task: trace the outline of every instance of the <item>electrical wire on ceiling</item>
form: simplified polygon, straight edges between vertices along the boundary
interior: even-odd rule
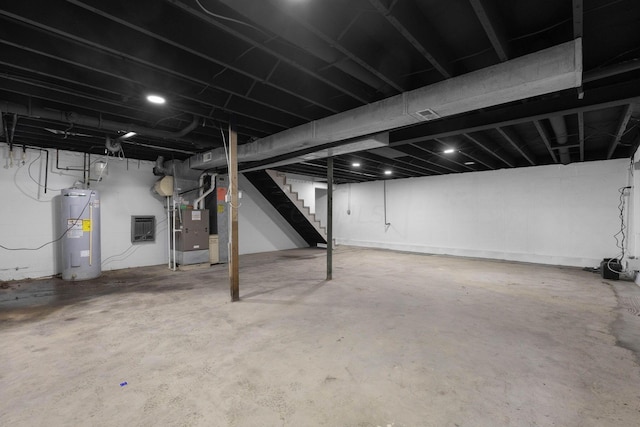
[[[267,32],[253,25],[243,21],[236,19],[217,14],[209,10],[202,5],[199,0],[195,0],[199,7],[206,13],[216,18],[232,22],[249,27],[269,37],[272,37]]]

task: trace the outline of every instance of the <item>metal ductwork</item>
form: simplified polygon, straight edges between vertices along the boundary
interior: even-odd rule
[[[172,168],[164,166],[164,157],[162,156],[158,156],[157,160],[156,158],[156,163],[153,169],[153,174],[156,176],[169,176],[173,175],[173,173]]]
[[[261,161],[279,156],[296,157],[299,152],[312,152],[314,148],[322,149],[328,144],[363,137],[422,122],[567,89],[580,87],[582,83],[582,49],[581,38],[560,45],[460,76],[302,125],[238,147],[238,162]],[[205,170],[224,166],[226,162],[224,148],[220,148],[192,156],[184,165],[196,170]]]
[[[102,129],[114,132],[119,132],[124,130],[134,132],[140,135],[162,139],[177,140],[190,143],[196,146],[203,145],[197,141],[185,139],[184,136],[195,129],[201,121],[198,117],[194,117],[192,122],[182,130],[174,132],[170,132],[147,128],[137,125],[117,122],[96,117],[81,115],[74,112],[69,112],[59,111],[18,104],[7,101],[0,100],[0,111],[1,111],[34,118],[41,118],[88,127],[89,128]]]
[[[556,140],[559,145],[563,145],[567,143],[568,139],[568,133],[566,124],[564,116],[554,116],[549,119],[550,123],[555,134]],[[566,164],[571,163],[570,153],[568,148],[559,148],[559,154],[561,163]]]
[[[105,147],[108,151],[112,153],[116,153],[120,151],[122,147],[121,142],[117,139],[115,140],[109,137],[107,137],[105,143]]]

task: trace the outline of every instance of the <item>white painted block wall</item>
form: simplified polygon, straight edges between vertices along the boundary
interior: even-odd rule
[[[101,233],[102,271],[168,263],[168,258],[165,201],[152,194],[151,188],[158,178],[152,174],[153,162],[132,160],[126,161],[110,158],[108,165],[108,173],[101,182],[95,182],[90,186],[101,194]],[[71,187],[77,181],[82,179],[82,171],[62,171],[55,168],[55,150],[50,150],[49,190],[44,193],[45,154],[37,150],[27,150],[24,166],[19,161],[20,153],[14,153],[14,165],[10,167],[8,147],[3,143],[0,148],[2,162],[0,169],[0,245],[10,248],[34,248],[56,239],[54,218],[57,218],[56,205],[61,189]],[[239,211],[240,249],[241,254],[288,249],[307,246],[303,239],[292,229],[250,183],[242,177],[240,184],[244,194]],[[58,260],[59,248],[57,244],[50,244],[37,251],[13,251],[0,248],[0,281],[52,276],[62,272]],[[131,245],[131,215],[155,215],[157,227],[155,242]],[[83,167],[83,154],[60,151],[59,167]],[[100,156],[92,155],[92,161],[98,160]]]
[[[597,266],[602,258],[615,256],[618,251],[613,236],[619,230],[618,205],[619,189],[627,184],[628,159],[512,169],[387,181],[387,219],[391,226],[384,226],[383,182],[379,181],[367,183],[340,185],[334,194],[334,224],[337,243],[400,250],[573,266]]]
[[[91,187],[100,193],[101,211],[102,269],[107,270],[158,264],[167,262],[166,245],[166,217],[162,201],[152,196],[150,189],[157,178],[152,174],[153,162],[114,159],[112,156],[108,162],[108,172],[101,182],[94,182]],[[55,232],[56,207],[61,189],[71,187],[77,181],[82,179],[82,171],[64,171],[55,169],[56,155],[54,150],[50,150],[48,189],[44,194],[45,155],[42,151],[27,149],[25,164],[15,161],[11,168],[7,145],[2,144],[0,148],[2,155],[2,166],[0,170],[0,198],[0,245],[11,248],[34,248],[58,238]],[[36,251],[15,251],[0,249],[0,280],[45,277],[60,273],[58,262],[58,243],[52,243]],[[157,224],[156,242],[131,245],[131,215],[155,215]],[[83,168],[83,154],[60,151],[59,167]],[[92,155],[92,161],[98,160],[100,156]]]
[[[243,193],[238,211],[239,243],[239,253],[243,254],[265,252],[307,247],[308,245],[277,211],[244,176],[240,174],[238,184]]]

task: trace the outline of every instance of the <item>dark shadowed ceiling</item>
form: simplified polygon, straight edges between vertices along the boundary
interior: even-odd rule
[[[636,0],[250,0],[56,0],[44,1],[4,0],[0,5],[0,107],[3,119],[0,139],[16,147],[35,146],[96,153],[104,151],[106,137],[114,139],[132,130],[139,134],[122,141],[123,153],[129,158],[154,160],[157,156],[180,159],[221,146],[229,121],[235,121],[240,145],[312,121],[582,37],[583,41],[583,87],[390,131],[390,147],[335,158],[335,176],[339,182],[378,180],[386,168],[392,170],[394,178],[628,157],[640,141],[640,2]],[[326,176],[326,160],[318,159],[281,167],[282,170],[316,176]],[[168,99],[164,106],[152,105],[145,100],[148,93],[159,93]],[[455,148],[455,153],[443,154],[445,148]]]

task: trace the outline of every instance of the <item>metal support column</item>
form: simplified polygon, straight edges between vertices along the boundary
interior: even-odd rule
[[[333,239],[333,158],[328,158],[327,161],[327,275],[326,280],[332,280],[332,261]]]
[[[230,202],[229,204],[231,221],[230,238],[229,271],[231,302],[239,301],[239,260],[238,217],[238,174],[237,151],[237,133],[234,124],[230,123],[229,128],[229,151],[230,161],[229,170],[230,192]]]

